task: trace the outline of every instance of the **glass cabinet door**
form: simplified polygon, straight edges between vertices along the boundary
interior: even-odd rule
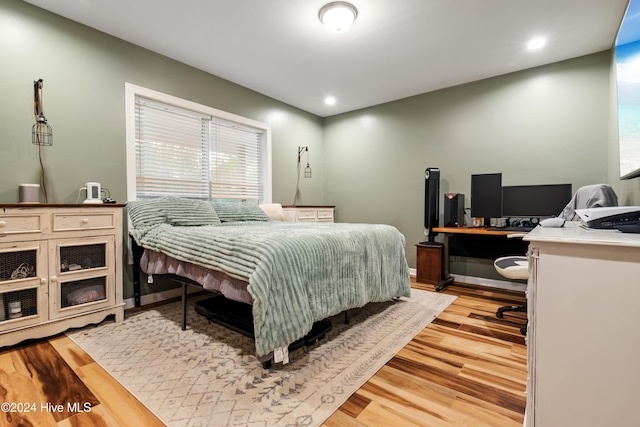
[[[50,291],[51,295],[51,318],[57,318],[91,310],[112,304],[114,299],[114,285],[113,274],[115,258],[114,251],[114,238],[110,236],[83,239],[62,239],[53,241],[50,245],[51,259],[55,261],[54,265],[50,267],[51,273]]]
[[[0,244],[0,331],[8,330],[46,320],[48,312],[47,307],[48,288],[45,243],[39,242],[21,242],[19,247],[15,244]]]

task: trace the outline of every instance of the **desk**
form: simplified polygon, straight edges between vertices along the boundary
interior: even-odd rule
[[[440,291],[454,281],[450,274],[449,262],[450,244],[450,238],[452,235],[481,236],[505,237],[511,234],[522,234],[514,231],[509,231],[491,230],[487,228],[477,227],[434,227],[433,232],[444,234],[444,268],[443,277],[436,286],[436,291]],[[522,255],[526,254],[526,250],[522,251]],[[501,254],[506,256],[506,252]]]
[[[567,426],[593,427],[608,426],[638,426],[638,385],[640,381],[640,341],[638,337],[640,288],[640,235],[619,233],[614,231],[591,230],[566,226],[562,228],[537,228],[524,238],[530,245],[530,275],[527,293],[528,307],[527,356],[528,369],[526,427]]]

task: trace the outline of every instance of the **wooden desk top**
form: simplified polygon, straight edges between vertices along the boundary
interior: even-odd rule
[[[438,233],[459,234],[487,235],[493,235],[502,236],[515,233],[523,233],[515,231],[510,231],[492,230],[487,228],[481,227],[434,227],[433,231]]]

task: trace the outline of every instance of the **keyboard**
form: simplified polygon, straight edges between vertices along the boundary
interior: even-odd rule
[[[524,233],[532,231],[535,227],[536,226],[506,226],[504,227],[489,227],[490,232],[491,231],[499,231],[518,232],[522,232]]]

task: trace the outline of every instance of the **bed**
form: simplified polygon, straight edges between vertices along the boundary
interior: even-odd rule
[[[128,202],[128,210],[132,228],[130,234],[137,245],[144,249],[139,268],[147,274],[171,274],[200,285],[205,289],[223,294],[228,299],[251,304],[257,358],[262,360],[306,335],[316,322],[350,309],[361,307],[372,302],[388,301],[403,296],[410,297],[409,271],[405,255],[405,238],[395,227],[381,224],[300,223],[275,220],[255,203],[239,201],[205,201],[171,197],[165,197],[151,200]]]

